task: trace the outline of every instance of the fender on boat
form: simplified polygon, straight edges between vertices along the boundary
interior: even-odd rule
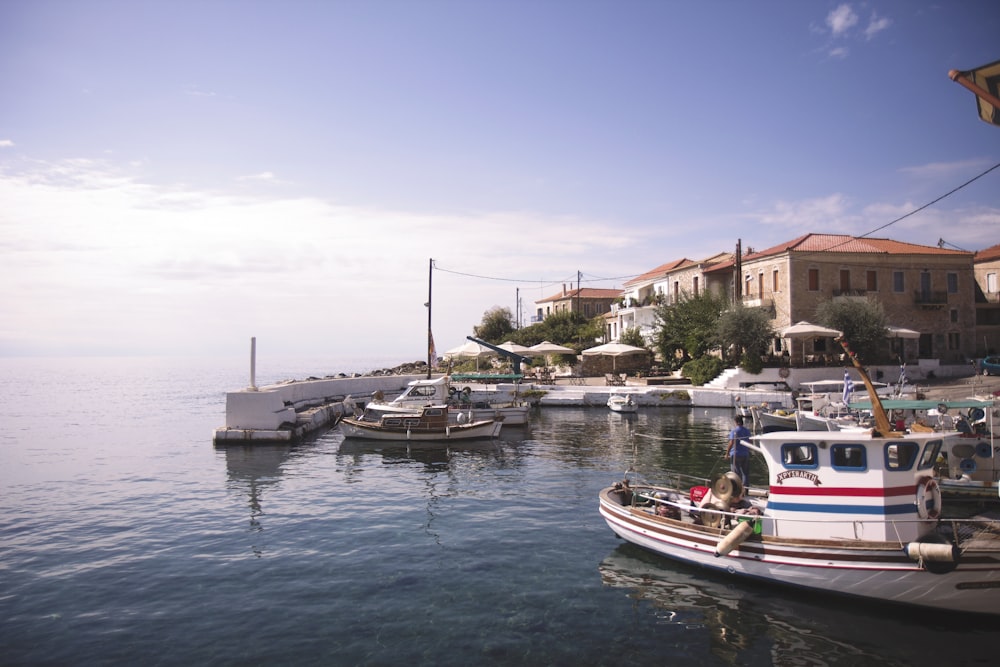
[[[958,547],[941,536],[934,533],[932,533],[914,542],[907,543],[904,548],[906,555],[925,569],[934,574],[945,574],[956,569],[959,563],[960,551]]]
[[[740,521],[723,539],[718,542],[715,552],[716,557],[726,556],[752,535],[754,531],[754,525],[752,521]]]

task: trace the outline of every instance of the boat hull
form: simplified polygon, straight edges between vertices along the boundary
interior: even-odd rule
[[[495,438],[499,435],[502,425],[500,421],[491,421],[452,425],[442,428],[425,429],[398,427],[388,427],[373,423],[366,423],[351,419],[343,419],[340,426],[345,437],[372,440],[395,441],[441,441]]]
[[[1000,614],[1000,553],[994,550],[966,554],[951,572],[935,574],[910,558],[897,543],[853,540],[786,540],[773,536],[754,536],[722,557],[715,556],[727,531],[651,514],[647,509],[622,504],[616,487],[609,487],[600,493],[600,513],[614,533],[626,541],[672,559],[705,567],[731,576],[749,578],[830,594],[843,595],[931,608],[983,614]]]

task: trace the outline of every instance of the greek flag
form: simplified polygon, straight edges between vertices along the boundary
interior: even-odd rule
[[[845,370],[844,381],[844,387],[842,400],[845,405],[849,405],[850,399],[854,389],[853,381],[851,378],[849,373]]]

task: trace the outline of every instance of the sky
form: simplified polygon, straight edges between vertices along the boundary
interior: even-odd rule
[[[198,1],[0,0],[0,356],[160,355],[241,356],[255,336],[259,354],[426,360],[428,301],[437,352],[462,344],[488,310],[505,306],[528,322],[537,301],[570,286],[612,288],[660,264],[683,258],[698,260],[741,245],[760,250],[810,232],[865,235],[974,251],[1000,243],[1000,168],[920,211],[898,220],[1000,164],[1000,128],[979,120],[974,95],[947,78],[950,69],[968,70],[1000,59],[1000,6],[994,0],[934,2],[915,0],[860,2],[620,0]]]

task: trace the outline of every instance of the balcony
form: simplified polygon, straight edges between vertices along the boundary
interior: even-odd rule
[[[928,309],[937,309],[944,308],[948,303],[948,293],[944,291],[922,291],[914,292],[914,301],[915,305]]]

